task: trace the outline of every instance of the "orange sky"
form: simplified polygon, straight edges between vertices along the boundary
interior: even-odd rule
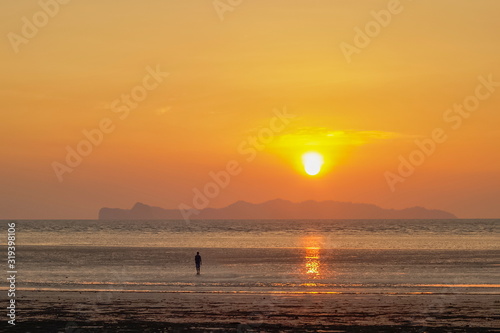
[[[184,203],[192,206],[193,188],[202,189],[211,180],[209,173],[225,169],[228,161],[237,160],[241,169],[209,204],[217,208],[239,200],[258,202],[278,198],[293,200],[333,200],[373,203],[389,209],[420,206],[447,210],[463,218],[498,218],[500,214],[500,160],[498,156],[500,137],[500,85],[481,86],[480,78],[500,83],[500,43],[498,38],[500,1],[400,1],[398,6],[392,1],[246,1],[224,12],[210,1],[71,1],[66,4],[49,1],[3,1],[0,6],[2,45],[0,52],[1,141],[0,218],[95,218],[101,206],[129,208],[137,201],[173,209]],[[436,128],[441,128],[446,138],[403,183],[387,184],[387,171],[398,177],[399,155],[407,159],[417,148],[414,140],[426,140]],[[74,148],[86,138],[81,131],[98,128],[103,119],[112,127],[72,171],[56,176],[54,162],[66,165],[66,146]],[[268,128],[277,111],[295,115],[251,160],[240,150],[251,146],[247,139]],[[302,153],[313,150],[324,154],[324,168],[316,177],[307,176],[299,164]],[[356,26],[363,31],[369,25],[379,28],[369,42],[347,58],[341,48],[347,44],[356,47]],[[125,114],[122,103],[112,103],[133,91],[146,94],[143,100]],[[464,118],[446,110],[467,100],[472,104],[479,88],[478,106]],[[386,27],[376,23],[373,12],[394,10]],[[35,33],[24,25],[38,19]],[[42,2],[53,17],[43,13]],[[156,70],[167,74],[151,75]]]

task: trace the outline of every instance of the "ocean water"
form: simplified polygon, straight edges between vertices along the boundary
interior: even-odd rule
[[[302,293],[411,294],[433,293],[440,294],[500,294],[500,220],[331,220],[311,221],[273,220],[245,221],[129,221],[55,220],[23,221],[16,222],[17,286],[19,290],[159,292],[174,293],[253,293],[298,294]],[[195,275],[194,256],[198,250],[203,257],[202,275]],[[9,221],[0,221],[4,235]]]

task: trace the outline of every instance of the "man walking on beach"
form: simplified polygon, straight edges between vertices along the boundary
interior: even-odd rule
[[[197,275],[200,275],[200,271],[202,260],[200,255],[198,251],[195,257],[195,262],[197,273]]]

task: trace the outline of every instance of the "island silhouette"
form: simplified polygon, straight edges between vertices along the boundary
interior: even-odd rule
[[[441,210],[429,209],[422,207],[414,207],[402,209],[385,209],[373,204],[330,201],[315,201],[311,200],[296,203],[281,199],[277,199],[260,203],[251,203],[244,201],[239,201],[222,208],[207,208],[197,211],[197,214],[191,214],[190,220],[241,219],[457,219],[454,214]],[[99,220],[135,220],[140,219],[149,220],[160,219],[173,220],[183,219],[180,209],[167,209],[151,206],[138,202],[131,209],[109,208],[105,207],[100,209],[98,216]]]

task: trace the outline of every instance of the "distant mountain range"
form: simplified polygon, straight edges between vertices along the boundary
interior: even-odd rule
[[[208,208],[200,210],[198,214],[190,214],[190,219],[196,220],[205,219],[457,219],[455,215],[445,211],[428,209],[421,207],[414,207],[402,209],[385,209],[372,204],[326,201],[321,202],[313,201],[307,201],[296,203],[281,199],[277,199],[258,204],[242,201],[238,201],[226,207],[220,208]],[[99,220],[111,220],[164,219],[168,220],[177,219],[184,219],[179,209],[165,209],[144,204],[138,202],[131,209],[101,208],[99,212]]]

